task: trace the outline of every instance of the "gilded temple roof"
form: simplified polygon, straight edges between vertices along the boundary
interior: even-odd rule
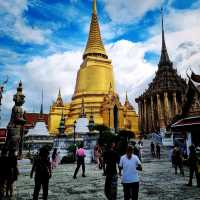
[[[91,22],[90,27],[89,35],[87,43],[83,57],[84,58],[88,55],[100,55],[106,58],[108,57],[105,50],[101,37],[100,29],[98,21],[97,11],[96,4],[96,0],[93,0],[93,10]]]

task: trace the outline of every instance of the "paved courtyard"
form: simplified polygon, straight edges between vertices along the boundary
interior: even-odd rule
[[[167,150],[163,150],[163,155],[161,160],[151,159],[149,152],[145,147],[143,167],[143,171],[144,172],[140,173],[141,179],[139,199],[143,200],[195,200],[200,199],[200,188],[196,188],[196,179],[194,182],[194,187],[189,187],[185,186],[188,180],[188,170],[185,177],[178,175],[174,176],[174,169],[172,169],[171,164],[168,160]],[[69,165],[60,165],[53,173],[53,175],[50,181],[49,196],[48,200],[102,200],[106,199],[104,195],[104,183],[105,177],[102,176],[102,171],[98,170],[94,164],[86,165],[87,173],[86,172],[87,177],[83,178],[80,172],[78,178],[74,180],[72,177],[75,166],[71,164]],[[16,185],[16,200],[27,200],[32,199],[32,195],[34,186],[34,179],[30,179],[28,172],[24,172],[20,175]],[[123,194],[121,180],[119,177],[118,184],[118,199],[123,200]],[[26,166],[22,166],[24,170],[26,167],[29,172],[30,165]]]

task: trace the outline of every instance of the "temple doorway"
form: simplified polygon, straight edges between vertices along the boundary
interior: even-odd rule
[[[116,105],[114,107],[114,112],[113,110],[114,116],[114,127],[116,133],[118,130],[118,109]]]

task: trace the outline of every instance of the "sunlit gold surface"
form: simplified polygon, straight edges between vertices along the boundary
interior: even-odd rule
[[[89,36],[86,48],[83,57],[83,61],[77,74],[76,84],[74,93],[72,99],[71,103],[57,106],[56,101],[53,105],[50,110],[49,117],[49,131],[53,134],[57,134],[62,111],[66,119],[65,123],[66,127],[66,132],[70,134],[73,132],[73,125],[74,121],[78,119],[80,115],[81,111],[82,103],[82,99],[84,99],[84,109],[88,120],[92,112],[93,117],[96,124],[104,124],[111,128],[114,128],[114,106],[117,106],[118,112],[118,128],[130,130],[136,133],[139,133],[138,126],[138,117],[136,113],[129,103],[127,98],[125,105],[122,105],[119,100],[118,96],[115,91],[115,85],[113,72],[113,68],[111,62],[108,58],[101,38],[99,26],[97,18],[96,5],[96,1],[94,1],[93,6],[93,11],[91,23]]]

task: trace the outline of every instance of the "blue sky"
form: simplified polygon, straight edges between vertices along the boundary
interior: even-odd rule
[[[38,111],[41,99],[41,90],[44,89],[45,103],[45,110],[47,113],[52,102],[57,96],[58,88],[61,88],[64,100],[68,102],[73,94],[73,90],[75,85],[76,73],[82,61],[82,54],[86,44],[91,14],[91,0],[0,0],[0,14],[1,18],[0,31],[0,82],[8,75],[9,79],[4,95],[2,111],[3,125],[7,123],[9,112],[13,104],[12,97],[16,90],[17,85],[20,79],[24,83],[24,87],[26,98],[26,103],[24,107],[28,111]],[[136,106],[134,99],[147,88],[155,73],[159,59],[161,44],[160,11],[161,6],[164,7],[166,38],[167,47],[171,59],[180,74],[184,77],[186,69],[191,66],[193,70],[200,73],[200,23],[198,19],[200,18],[200,0],[125,0],[97,0],[98,14],[101,27],[101,34],[109,56],[112,60],[117,88],[117,92],[123,95],[120,96],[123,102],[126,90],[130,97],[130,101]]]

